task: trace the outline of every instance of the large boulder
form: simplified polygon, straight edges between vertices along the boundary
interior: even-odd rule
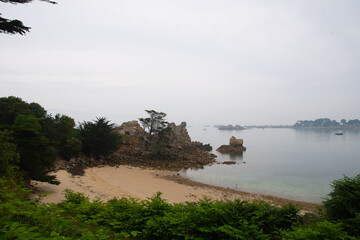
[[[144,130],[140,125],[137,120],[133,120],[133,121],[124,122],[120,127],[116,127],[114,130],[119,133],[119,134],[124,135],[132,136],[141,137],[145,135],[145,131]]]
[[[232,136],[229,141],[229,145],[221,145],[216,151],[223,153],[241,152],[246,151],[246,149],[243,145],[243,139],[237,139],[233,136]]]
[[[229,145],[235,147],[239,146],[243,146],[243,139],[237,139],[236,137],[232,136],[229,141]]]

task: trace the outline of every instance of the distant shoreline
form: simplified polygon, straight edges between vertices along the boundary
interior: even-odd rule
[[[338,130],[360,130],[360,127],[348,126],[344,126],[346,127],[292,127],[290,128],[299,129],[321,129]]]
[[[243,129],[220,129],[216,127],[214,127],[221,131],[239,131],[256,128],[262,129],[269,128],[275,128],[280,129],[278,128],[291,129],[300,129],[319,130],[354,130],[359,131],[360,129],[360,127],[351,126],[337,127],[303,127],[287,126],[282,125],[284,126],[279,125],[281,126],[245,126],[245,128]]]

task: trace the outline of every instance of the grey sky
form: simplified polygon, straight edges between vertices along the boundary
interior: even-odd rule
[[[31,32],[24,36],[0,34],[0,96],[15,95],[29,102],[38,102],[52,113],[61,113],[74,117],[76,121],[91,120],[98,116],[105,116],[114,122],[119,123],[145,116],[145,108],[166,112],[169,120],[177,122],[186,121],[190,124],[292,124],[298,120],[328,117],[338,120],[360,118],[360,1],[302,0],[297,1],[183,0],[179,1],[119,0],[58,0],[58,5],[53,5],[38,1],[29,4],[19,5],[0,3],[2,16],[6,18],[17,18],[32,27]]]

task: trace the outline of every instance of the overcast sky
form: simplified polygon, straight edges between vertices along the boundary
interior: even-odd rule
[[[57,5],[37,1],[27,4],[0,3],[2,17],[20,20],[32,30],[24,36],[0,34],[0,97],[17,96],[28,102],[38,102],[51,113],[61,113],[71,116],[77,121],[89,120],[104,116],[118,124],[146,116],[145,109],[154,109],[168,114],[167,120],[177,122],[186,121],[189,125],[214,124],[293,124],[298,120],[328,117],[335,120],[360,118],[360,0],[339,0],[335,1],[327,0],[248,1],[234,0],[127,0],[59,0]]]

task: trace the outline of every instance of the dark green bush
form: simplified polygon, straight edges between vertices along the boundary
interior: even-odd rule
[[[99,158],[100,157],[105,157],[109,155],[118,149],[121,140],[121,136],[113,130],[114,126],[115,125],[105,118],[98,118],[93,122],[86,122],[80,123],[78,131],[77,130],[78,137],[81,141],[82,145],[82,151],[86,156],[91,157]]]
[[[326,217],[330,220],[341,221],[343,225],[347,232],[354,236],[360,236],[360,174],[354,177],[349,177],[345,176],[341,179],[333,181],[332,186],[332,190],[324,201],[323,205],[326,212]]]
[[[337,223],[326,221],[322,221],[316,223],[313,225],[306,227],[300,226],[296,228],[292,231],[287,232],[283,231],[281,240],[310,240],[308,239],[315,240],[329,239],[340,240],[348,240],[357,239],[357,238],[349,236],[347,232],[345,232],[341,223]]]
[[[326,213],[329,218],[333,220],[355,218],[356,214],[360,213],[360,174],[352,178],[345,176],[341,179],[333,181],[332,185],[332,191],[328,195],[328,196],[323,203],[325,210],[326,208]]]

